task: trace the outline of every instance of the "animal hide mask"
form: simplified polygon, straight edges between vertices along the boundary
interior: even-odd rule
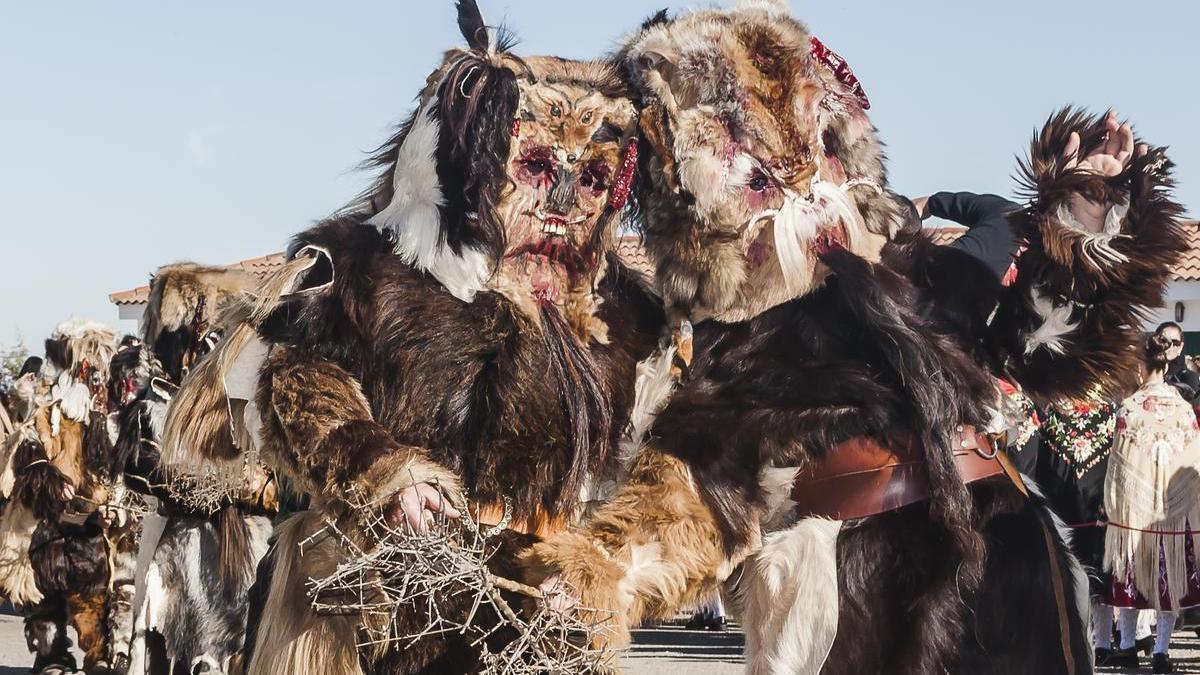
[[[882,147],[865,112],[870,102],[847,63],[790,16],[784,2],[753,0],[731,10],[694,12],[673,21],[659,14],[628,40],[618,57],[641,98],[641,129],[653,152],[647,163],[643,209],[648,245],[657,263],[661,289],[667,302],[696,316],[739,321],[818,287],[828,272],[819,257],[832,248],[844,248],[869,260],[878,260],[881,248],[902,227],[907,210],[888,190]]]
[[[391,239],[396,253],[408,263],[431,274],[457,298],[470,303],[478,290],[496,289],[525,305],[562,303],[565,296],[593,286],[605,252],[611,248],[619,215],[628,201],[637,156],[635,111],[615,70],[603,63],[569,61],[550,57],[520,58],[510,53],[505,35],[484,25],[473,2],[459,2],[460,26],[469,47],[448,52],[441,66],[429,76],[415,113],[371,161],[384,173],[357,207]]]

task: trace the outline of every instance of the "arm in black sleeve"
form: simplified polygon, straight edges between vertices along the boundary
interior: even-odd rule
[[[928,206],[931,215],[951,221],[967,227],[969,231],[953,243],[951,247],[960,249],[985,263],[998,278],[1002,278],[1009,268],[1017,251],[1017,244],[1008,221],[1008,215],[1019,207],[1015,203],[995,195],[979,195],[967,192],[939,192],[929,197]]]

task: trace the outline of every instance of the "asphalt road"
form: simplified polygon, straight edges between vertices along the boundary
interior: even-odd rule
[[[724,633],[688,631],[673,626],[635,631],[634,644],[623,658],[622,663],[629,675],[734,675],[742,673],[742,634],[735,630]],[[21,618],[3,611],[0,615],[0,675],[17,675],[27,673],[32,659],[25,646]],[[1176,632],[1172,646],[1172,653],[1177,673],[1200,673],[1200,640],[1194,632]],[[1141,671],[1122,671],[1101,668],[1099,672],[1128,674],[1149,672],[1149,663],[1147,658]]]

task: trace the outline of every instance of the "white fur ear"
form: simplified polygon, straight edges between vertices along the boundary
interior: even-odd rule
[[[486,253],[464,246],[461,255],[456,255],[446,244],[442,231],[440,209],[445,204],[437,172],[436,155],[441,124],[433,114],[437,101],[435,96],[418,111],[398,153],[393,182],[393,195],[391,203],[367,221],[381,230],[390,230],[396,238],[395,251],[406,263],[431,274],[456,297],[466,302],[473,301],[475,293],[483,289],[492,272]]]

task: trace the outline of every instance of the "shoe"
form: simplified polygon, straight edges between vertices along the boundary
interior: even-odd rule
[[[1095,657],[1094,659],[1095,665],[1100,666],[1105,665],[1112,652],[1111,648],[1101,648],[1097,647],[1095,650]]]
[[[1151,656],[1154,645],[1155,639],[1153,635],[1149,635],[1135,641],[1135,649],[1146,656]]]
[[[725,632],[727,629],[727,622],[725,617],[713,617],[706,621],[705,630],[716,632]]]
[[[1136,646],[1128,649],[1118,649],[1112,651],[1104,665],[1111,668],[1138,669],[1140,664]]]
[[[684,630],[706,630],[708,623],[708,619],[703,613],[695,613],[684,626]]]
[[[1163,653],[1154,653],[1152,659],[1152,673],[1174,673],[1173,665],[1167,654]]]

